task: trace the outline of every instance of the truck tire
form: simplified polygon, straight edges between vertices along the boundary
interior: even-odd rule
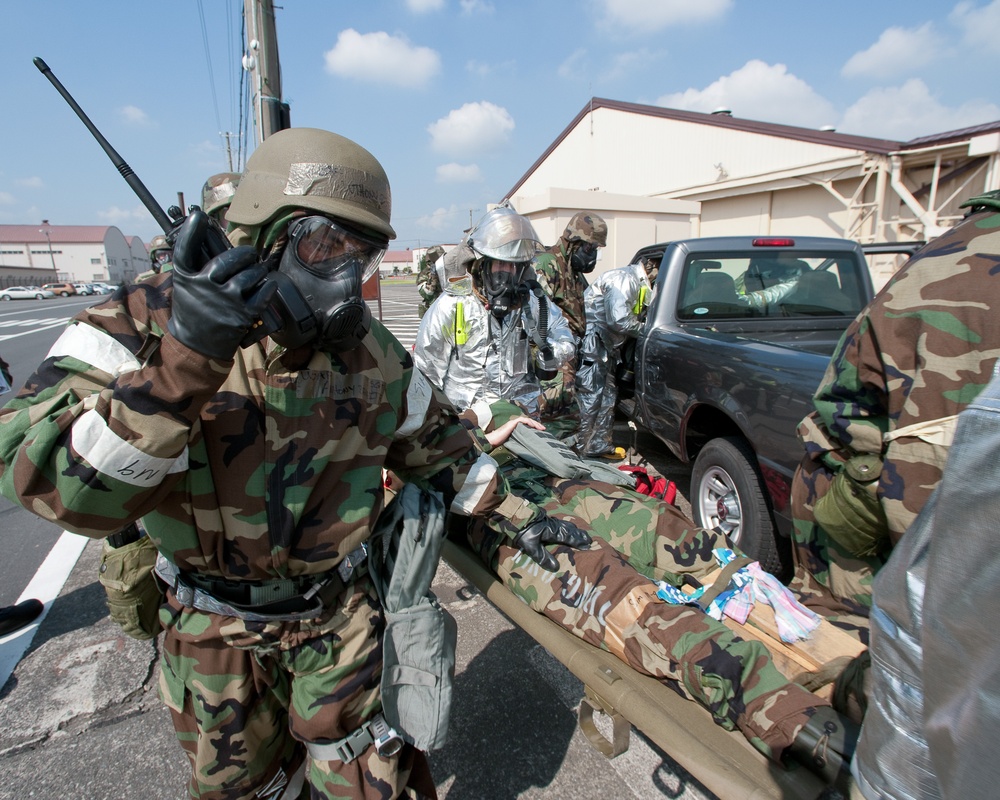
[[[695,523],[702,527],[720,529],[747,555],[759,562],[764,570],[781,576],[782,565],[777,546],[777,535],[771,515],[764,484],[756,466],[756,457],[749,445],[741,437],[721,437],[709,441],[698,454],[692,470],[691,490],[692,512]]]

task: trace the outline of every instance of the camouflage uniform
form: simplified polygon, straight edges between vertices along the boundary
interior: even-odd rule
[[[433,302],[442,293],[442,286],[435,265],[438,260],[444,255],[444,250],[440,245],[428,249],[419,261],[416,283],[421,299],[418,309],[419,316],[423,317]]]
[[[545,572],[473,519],[468,524],[469,542],[507,587],[535,610],[590,644],[610,651],[639,672],[667,681],[679,694],[704,704],[717,723],[729,730],[739,728],[755,748],[777,762],[815,709],[830,705],[802,687],[789,682],[775,667],[766,648],[757,641],[744,641],[696,607],[671,605],[655,596],[657,580],[681,587],[686,574],[699,579],[716,569],[712,548],[729,546],[722,534],[697,527],[672,505],[600,481],[556,478],[520,459],[499,459],[502,471],[514,491],[546,509],[549,514],[572,521],[592,534],[594,541],[589,550],[551,547],[559,562],[559,572]],[[498,424],[517,413],[517,409],[495,402]],[[480,433],[482,447],[490,447]]]
[[[191,337],[191,283],[235,256],[259,271],[247,250],[224,252],[199,270],[186,260],[195,240],[180,237],[175,270],[126,289],[76,316],[16,398],[0,410],[0,489],[8,498],[68,530],[99,539],[140,518],[165,564],[179,571],[159,612],[163,629],[160,688],[192,767],[190,796],[216,800],[297,796],[309,752],[308,777],[313,798],[433,797],[435,789],[424,756],[409,746],[385,759],[368,743],[355,760],[334,759],[321,748],[359,730],[380,711],[383,616],[364,566],[341,573],[337,568],[367,540],[384,503],[383,469],[440,492],[453,512],[486,516],[490,525],[514,535],[544,518],[540,509],[510,494],[492,459],[480,453],[446,401],[414,368],[407,350],[375,319],[352,348],[282,347],[271,337],[240,348],[240,325],[222,333],[233,356],[206,355]],[[269,158],[272,177],[288,167],[290,154],[344,157],[363,164],[350,175],[378,190],[380,165],[353,142],[316,129],[288,129],[269,138],[251,158]],[[301,610],[256,618],[212,611],[191,594],[191,584],[211,587],[209,599],[248,591],[251,610],[265,606],[258,598],[275,587]],[[294,202],[305,208],[349,207],[327,184]],[[279,204],[279,215],[260,236],[289,230]],[[389,233],[387,204],[367,216]],[[315,589],[324,600],[319,609],[305,603]],[[221,296],[230,288],[216,281]]]
[[[888,557],[888,552],[914,520],[941,479],[955,417],[989,383],[1000,352],[1000,331],[994,315],[1000,306],[1000,274],[995,263],[1000,252],[1000,212],[978,210],[915,254],[849,327],[840,342],[814,399],[816,410],[799,425],[799,435],[807,451],[792,484],[796,572],[793,584],[816,611],[843,616],[844,624],[860,625],[862,639],[871,601],[871,579]],[[859,557],[848,552],[815,522],[814,505],[828,492],[839,466],[854,454],[875,454],[885,460],[876,491],[888,525],[888,544],[875,556]]]
[[[573,216],[559,240],[536,257],[534,267],[539,282],[545,292],[559,307],[578,341],[582,341],[586,328],[586,316],[584,306],[584,296],[588,283],[584,273],[573,268],[571,263],[574,250],[584,243],[599,247],[606,245],[607,225],[598,215],[588,212],[581,212]],[[579,424],[580,414],[575,395],[574,386],[577,363],[575,359],[561,369],[557,378],[543,382],[542,417],[554,435],[567,439],[575,434]]]

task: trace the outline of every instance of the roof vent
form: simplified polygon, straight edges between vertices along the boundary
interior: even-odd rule
[[[724,107],[719,107],[711,112],[711,115],[723,116],[727,116],[732,117],[732,110]]]
[[[824,125],[818,129],[822,132],[835,132],[836,130],[835,126],[831,125]]]

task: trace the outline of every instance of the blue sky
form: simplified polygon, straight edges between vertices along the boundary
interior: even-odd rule
[[[1000,119],[1000,0],[842,0],[838,3],[793,0],[278,0],[277,23],[284,99],[290,104],[292,125],[326,128],[358,141],[382,162],[392,183],[395,249],[455,241],[465,227],[505,194],[593,96],[702,112],[726,106],[738,117],[903,140]],[[241,0],[99,0],[34,0],[30,3],[4,2],[0,14],[5,45],[0,50],[4,119],[0,143],[0,224],[111,224],[148,241],[159,229],[84,127],[31,61],[41,56],[162,205],[197,202],[206,176],[229,169],[222,131],[240,131]]]

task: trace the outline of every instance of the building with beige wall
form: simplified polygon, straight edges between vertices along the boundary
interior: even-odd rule
[[[100,282],[120,283],[129,281],[149,267],[149,256],[145,245],[136,237],[126,238],[118,228],[113,226],[77,226],[51,225],[44,219],[40,225],[0,225],[0,267],[11,268],[11,274],[25,270],[25,276],[34,271],[43,270],[54,276],[49,281],[65,281],[77,283]]]
[[[846,237],[862,243],[920,241],[936,237],[964,215],[958,204],[972,195],[1000,188],[1000,121],[903,142],[740,119],[725,113],[707,114],[593,98],[506,194],[514,207],[533,221],[545,244],[552,244],[576,210],[593,210],[609,223],[609,242],[597,271],[624,264],[639,247],[672,238],[724,235],[808,235]],[[897,256],[883,256],[871,263],[876,284],[880,286],[903,260]]]

